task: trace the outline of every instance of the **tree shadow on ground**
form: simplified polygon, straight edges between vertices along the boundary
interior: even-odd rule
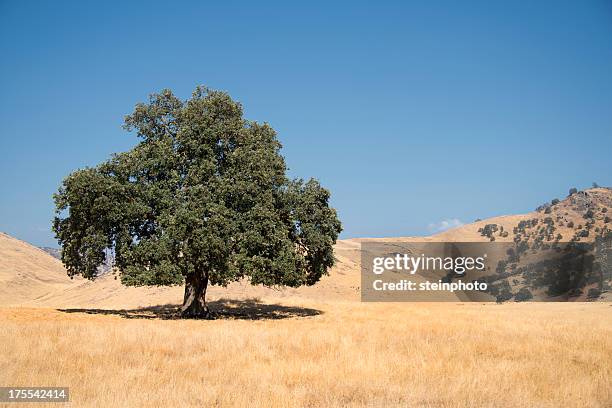
[[[290,306],[275,304],[265,304],[256,299],[244,299],[238,300],[224,298],[207,302],[210,312],[210,319],[257,320],[272,320],[310,317],[321,315],[322,311],[316,309],[294,306]],[[56,309],[65,313],[79,313],[121,316],[128,319],[161,319],[166,320],[183,319],[180,315],[180,305],[166,304],[132,309],[108,309],[80,308]]]

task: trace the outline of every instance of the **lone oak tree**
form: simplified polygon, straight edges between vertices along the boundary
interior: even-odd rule
[[[275,131],[268,125],[245,120],[241,106],[226,93],[198,87],[189,100],[181,101],[168,90],[150,96],[149,103],[136,105],[134,112],[126,117],[124,127],[129,131],[136,131],[141,140],[131,151],[117,154],[95,167],[78,170],[68,176],[54,196],[56,207],[53,229],[62,248],[62,260],[70,276],[78,275],[95,280],[109,250],[113,252],[122,283],[129,286],[158,285],[186,285],[181,315],[188,317],[207,317],[209,313],[205,300],[207,285],[224,285],[247,277],[252,284],[295,287],[315,284],[334,262],[333,246],[342,228],[335,210],[328,205],[330,193],[315,180],[289,180]]]

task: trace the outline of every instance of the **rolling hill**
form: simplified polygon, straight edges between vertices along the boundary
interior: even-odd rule
[[[43,297],[70,287],[73,283],[67,276],[62,263],[44,251],[27,243],[0,232],[0,304],[5,305],[20,305],[35,301]]]

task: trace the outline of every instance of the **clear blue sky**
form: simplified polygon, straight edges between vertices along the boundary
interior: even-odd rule
[[[244,104],[247,118],[270,123],[277,131],[292,176],[316,177],[331,190],[344,227],[343,237],[428,234],[432,224],[454,219],[470,222],[477,218],[528,211],[545,201],[564,196],[571,186],[612,185],[612,2],[603,0],[585,1],[483,2],[303,2],[297,5],[286,2],[128,2],[0,1],[0,230],[38,245],[56,245],[49,227],[53,214],[52,194],[69,171],[100,162],[114,152],[129,149],[137,139],[121,129],[122,117],[150,93],[168,87],[186,99],[198,83],[225,90]]]

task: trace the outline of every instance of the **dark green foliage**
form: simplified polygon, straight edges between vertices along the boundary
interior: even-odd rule
[[[559,203],[560,201],[560,200],[556,198],[551,201],[551,205],[553,205],[553,206]]]
[[[498,288],[498,292],[496,297],[496,301],[499,302],[503,302],[512,299],[513,296],[510,285],[507,280],[503,280],[499,286]]]
[[[516,255],[517,257],[522,253],[526,252],[529,248],[529,245],[527,241],[519,241],[516,248]]]
[[[225,93],[198,87],[188,101],[180,101],[168,89],[151,96],[148,103],[137,105],[134,112],[125,118],[125,129],[136,131],[141,140],[131,151],[118,154],[96,167],[75,171],[66,178],[55,197],[57,212],[53,228],[62,247],[62,259],[70,274],[95,279],[98,266],[104,263],[106,249],[112,249],[124,285],[173,285],[194,282],[205,292],[206,284],[223,285],[248,277],[253,284],[297,286],[314,284],[334,263],[333,246],[341,229],[335,210],[329,207],[330,193],[315,181],[289,180],[275,131],[270,126],[243,119],[242,106]]]
[[[515,248],[508,248],[506,252],[508,257],[508,262],[517,262],[519,259],[515,250],[513,249]]]
[[[558,259],[553,259],[551,263],[542,268],[542,274],[538,277],[537,286],[547,286],[547,293],[551,296],[558,296],[569,292],[574,289],[583,287],[594,273],[594,257],[592,253],[593,244],[574,244],[566,247]]]
[[[486,224],[483,228],[479,228],[478,232],[482,235],[480,236],[485,236],[491,239],[493,235],[499,228],[497,224]],[[494,239],[490,240],[493,241]]]
[[[568,196],[570,196],[577,193],[578,190],[574,187],[570,189],[569,192]]]
[[[533,298],[533,296],[529,289],[525,287],[523,287],[518,291],[514,297],[515,301],[519,302],[523,301],[527,301]]]
[[[491,295],[496,297],[497,298],[498,293],[499,295],[499,290],[498,286],[492,284],[488,286],[487,292],[491,294]]]
[[[597,288],[591,288],[587,293],[587,298],[592,299],[597,299],[601,294],[601,290]]]
[[[503,259],[499,261],[496,267],[496,273],[501,274],[505,272],[508,264],[508,261]]]

